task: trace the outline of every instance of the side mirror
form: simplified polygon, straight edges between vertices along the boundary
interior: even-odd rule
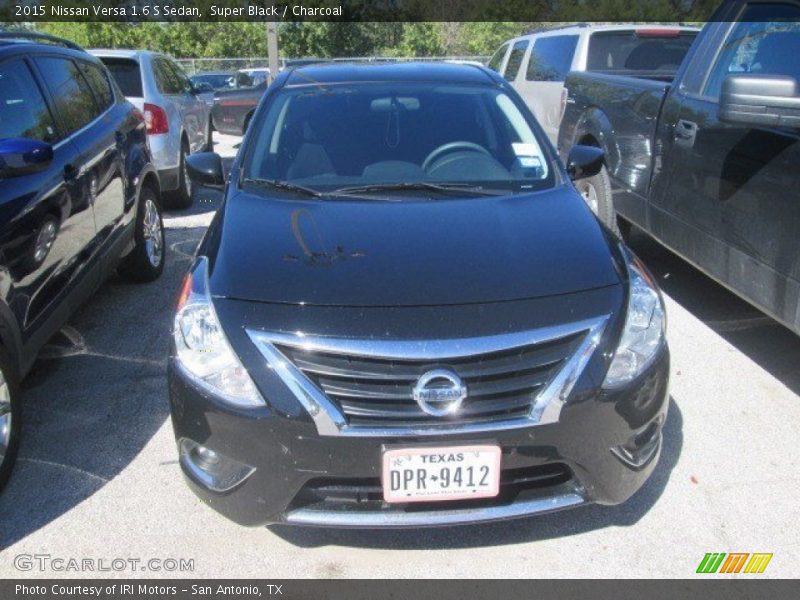
[[[605,152],[601,149],[593,146],[575,145],[570,150],[568,155],[566,167],[568,174],[573,181],[595,176],[600,172],[604,164]]]
[[[797,81],[790,76],[751,74],[728,75],[723,81],[719,104],[719,117],[722,122],[756,126],[767,126],[800,127],[800,91]]]
[[[0,177],[14,177],[38,172],[46,169],[52,161],[54,156],[53,147],[48,143],[26,138],[9,138],[0,140]]]
[[[225,176],[221,158],[218,154],[210,152],[203,152],[189,155],[186,159],[187,170],[192,183],[203,186],[220,188],[225,185]]]

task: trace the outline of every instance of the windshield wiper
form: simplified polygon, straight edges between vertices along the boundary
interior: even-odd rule
[[[280,180],[257,179],[251,178],[245,178],[242,183],[246,183],[278,189],[284,190],[318,198],[326,195],[321,192],[308,187]]]
[[[511,194],[509,190],[494,189],[486,188],[482,186],[464,183],[452,183],[446,182],[438,183],[418,181],[420,182],[413,182],[378,184],[368,184],[360,186],[352,186],[339,188],[327,193],[331,195],[352,195],[398,191],[432,191],[450,194],[468,194],[480,196],[498,196]]]

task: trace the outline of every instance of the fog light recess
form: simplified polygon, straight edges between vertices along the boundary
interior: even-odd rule
[[[198,483],[215,492],[228,492],[243,482],[254,472],[255,468],[249,466],[228,458],[213,450],[187,438],[181,438],[179,445],[180,462],[185,471]]]

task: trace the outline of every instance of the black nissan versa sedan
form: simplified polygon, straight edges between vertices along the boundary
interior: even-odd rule
[[[569,180],[596,174],[603,152],[577,146],[564,168],[527,108],[504,80],[482,67],[440,64],[336,65],[304,67],[284,72],[263,97],[229,176],[224,176],[218,155],[199,154],[189,157],[190,176],[199,184],[224,186],[224,202],[205,236],[179,294],[169,370],[171,410],[182,469],[191,487],[209,505],[240,524],[282,523],[342,527],[390,527],[444,525],[520,517],[589,503],[616,504],[625,501],[644,483],[656,464],[667,407],[668,362],[663,301],[649,273],[624,245],[599,223]]]

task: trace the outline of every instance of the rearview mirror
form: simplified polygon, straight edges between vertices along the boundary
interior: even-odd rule
[[[218,154],[210,152],[190,154],[186,159],[186,163],[189,176],[193,183],[202,186],[219,188],[225,186],[225,177],[221,158]]]
[[[568,155],[566,167],[568,174],[573,181],[595,176],[600,172],[604,163],[605,153],[602,149],[592,146],[576,145],[571,148]]]
[[[41,171],[47,168],[53,160],[53,147],[45,142],[24,138],[10,138],[0,140],[0,177],[11,177],[29,174]]]
[[[776,75],[738,74],[727,76],[723,82],[719,104],[719,117],[722,122],[737,124],[760,126],[777,126],[796,127],[800,126],[800,96],[797,82],[794,78]]]

